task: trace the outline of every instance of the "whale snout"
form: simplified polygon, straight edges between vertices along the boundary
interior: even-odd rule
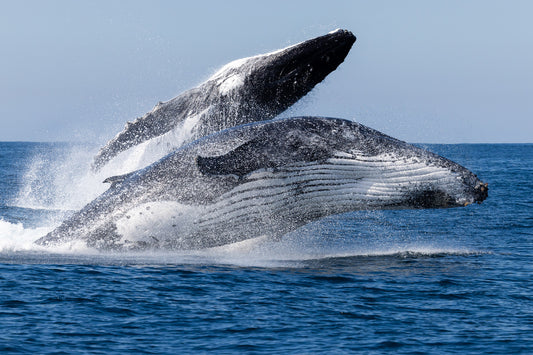
[[[488,183],[484,183],[480,181],[474,188],[474,202],[479,203],[483,202],[488,196]]]
[[[349,31],[345,30],[337,30],[326,35],[309,41],[297,50],[301,62],[308,63],[307,67],[312,69],[312,73],[307,73],[308,75],[312,74],[313,78],[308,79],[319,82],[324,79],[327,75],[338,67],[344,60],[357,38]]]
[[[488,196],[488,184],[479,181],[474,188],[467,192],[457,194],[451,191],[446,191],[446,189],[436,189],[432,188],[428,189],[420,189],[411,195],[408,200],[408,205],[414,208],[442,208],[466,206],[475,203],[481,204]]]
[[[250,86],[250,96],[260,103],[268,102],[270,105],[274,104],[280,110],[286,109],[310,91],[314,86],[322,81],[327,75],[333,71],[344,61],[357,38],[348,30],[337,30],[326,35],[315,38],[267,55],[253,59],[262,63],[254,66],[262,70],[252,70],[248,77],[248,82],[254,84]]]

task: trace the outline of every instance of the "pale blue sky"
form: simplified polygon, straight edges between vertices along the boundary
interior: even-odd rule
[[[94,141],[101,144],[116,134],[126,122],[149,111],[157,101],[165,101],[203,81],[220,66],[234,59],[270,51],[320,35],[339,27],[351,30],[358,39],[344,63],[310,94],[283,115],[322,115],[352,119],[409,142],[449,143],[472,142],[533,142],[533,1],[230,1],[107,1],[2,1],[0,16],[0,140],[59,141]]]

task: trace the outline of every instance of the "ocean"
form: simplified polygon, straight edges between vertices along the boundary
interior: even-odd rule
[[[483,204],[453,209],[354,212],[325,218],[275,241],[260,239],[210,250],[187,252],[97,252],[82,248],[46,250],[31,243],[105,189],[101,176],[86,176],[87,163],[94,147],[60,143],[0,142],[0,350],[4,353],[145,353],[149,354],[202,353],[431,353],[533,353],[533,144],[422,145],[469,168],[489,185],[489,197]]]

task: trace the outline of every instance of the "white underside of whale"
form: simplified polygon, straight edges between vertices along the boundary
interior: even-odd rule
[[[222,245],[264,235],[279,236],[299,226],[323,216],[355,210],[380,209],[399,203],[418,186],[438,188],[460,195],[460,191],[455,191],[459,177],[445,168],[434,167],[414,158],[398,160],[391,153],[370,157],[359,156],[351,153],[338,153],[335,157],[322,162],[300,163],[290,165],[278,170],[266,169],[253,172],[245,177],[245,182],[222,195],[212,204],[191,206],[172,201],[160,201],[141,204],[127,211],[116,221],[117,231],[125,247],[143,243],[162,246],[171,245],[178,248],[189,245],[191,239],[207,238],[216,244]]]

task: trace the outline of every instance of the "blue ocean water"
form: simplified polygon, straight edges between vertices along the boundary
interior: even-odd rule
[[[262,240],[203,252],[98,253],[82,249],[47,251],[33,246],[32,241],[45,234],[66,215],[92,198],[95,182],[82,174],[85,147],[62,144],[26,143],[0,143],[0,351],[8,353],[191,353],[212,351],[218,353],[390,353],[533,353],[533,145],[428,145],[429,149],[468,167],[490,185],[489,197],[483,204],[454,209],[436,210],[355,212],[328,218],[303,228],[276,242]]]

